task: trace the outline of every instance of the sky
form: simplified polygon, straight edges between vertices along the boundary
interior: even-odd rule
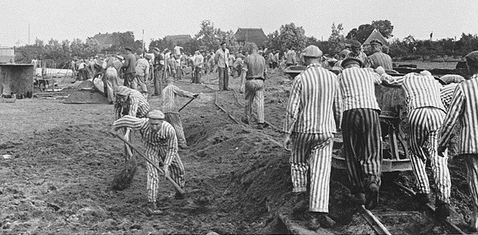
[[[364,24],[370,24],[375,20],[390,20],[394,28],[393,37],[401,40],[410,34],[417,39],[428,39],[432,31],[434,40],[445,38],[454,38],[459,39],[462,33],[478,34],[478,2],[474,0],[318,0],[270,0],[266,1],[256,0],[157,0],[153,1],[141,0],[83,0],[79,1],[63,0],[0,0],[0,9],[2,10],[0,28],[0,46],[17,46],[34,43],[36,38],[46,42],[51,39],[62,41],[66,39],[71,41],[76,38],[83,40],[98,33],[107,33],[133,31],[136,39],[144,39],[147,44],[152,39],[162,38],[167,35],[188,34],[193,37],[199,31],[201,22],[206,19],[212,21],[215,27],[225,31],[236,31],[238,27],[262,28],[266,35],[279,29],[281,25],[293,23],[297,26],[302,26],[307,36],[313,36],[320,40],[327,40],[331,33],[331,25],[342,23],[344,36],[352,29]]]

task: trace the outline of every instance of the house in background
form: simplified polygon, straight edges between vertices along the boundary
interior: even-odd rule
[[[0,64],[5,63],[14,63],[15,61],[15,51],[13,47],[6,47],[0,46]]]
[[[376,29],[374,29],[367,39],[364,41],[363,46],[364,51],[368,51],[370,47],[370,43],[371,41],[376,39],[382,42],[383,46],[389,47],[388,46],[388,42],[384,36]]]
[[[267,39],[267,37],[262,29],[263,28],[238,28],[238,29],[234,35],[234,36],[238,43],[242,46],[247,42],[252,42],[256,44],[259,48],[264,46],[264,44]]]
[[[164,38],[167,41],[172,41],[173,44],[179,45],[183,45],[187,42],[193,39],[192,38],[190,35],[169,35]]]

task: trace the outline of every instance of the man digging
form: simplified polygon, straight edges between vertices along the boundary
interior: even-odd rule
[[[144,118],[150,110],[150,106],[145,97],[138,91],[134,89],[129,88],[125,86],[119,86],[116,92],[115,115],[116,120],[124,115],[128,115],[140,118]]]
[[[178,144],[176,134],[173,127],[169,123],[165,122],[165,116],[160,110],[152,110],[147,114],[146,118],[139,118],[128,115],[124,116],[113,123],[113,132],[117,132],[120,128],[130,128],[134,130],[139,130],[146,149],[146,156],[149,160],[147,163],[147,195],[150,206],[147,210],[152,214],[159,214],[163,212],[157,209],[156,201],[158,196],[159,182],[159,177],[160,171],[154,167],[162,167],[165,176],[169,176],[182,188],[184,188],[184,166],[178,154]],[[176,190],[175,199],[184,199],[184,195]],[[153,166],[150,162],[154,163]]]
[[[163,89],[162,94],[162,110],[165,115],[165,120],[171,124],[174,128],[176,133],[180,149],[186,149],[188,148],[182,125],[181,119],[180,118],[179,111],[176,105],[176,98],[178,95],[183,97],[196,98],[200,95],[198,94],[192,93],[181,89],[174,84],[174,78],[170,77],[167,80],[167,86]]]

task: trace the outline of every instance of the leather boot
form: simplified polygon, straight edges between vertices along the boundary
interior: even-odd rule
[[[365,208],[370,210],[376,208],[378,204],[379,196],[379,189],[378,185],[374,182],[371,182],[366,190],[366,199]]]
[[[327,228],[331,228],[335,226],[336,222],[327,215],[327,213],[310,212],[311,217],[307,225],[307,226],[310,230],[314,230],[314,231],[320,228],[320,227]]]
[[[436,203],[435,215],[440,218],[446,219],[450,214],[450,208],[449,203],[444,202],[438,199],[436,199]]]
[[[424,204],[430,203],[430,201],[428,193],[417,193],[415,196],[415,198],[419,203]]]
[[[295,201],[295,203],[292,209],[292,212],[296,214],[299,213],[305,212],[308,209],[307,194],[306,192],[298,192],[300,193],[295,193],[294,199]]]
[[[361,205],[365,205],[366,201],[366,198],[364,193],[362,192],[358,192],[360,193],[356,193],[352,194],[352,198],[351,200],[354,204]]]

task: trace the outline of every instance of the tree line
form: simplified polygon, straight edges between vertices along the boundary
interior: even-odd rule
[[[98,41],[92,37],[88,38],[84,41],[79,39],[59,41],[51,38],[46,44],[41,40],[37,39],[33,45],[27,45],[15,48],[16,58],[16,63],[30,63],[32,59],[38,59],[51,61],[50,67],[63,68],[75,57],[86,58],[100,54],[104,54],[120,52],[127,46],[135,50],[144,46],[142,40],[136,40],[132,32],[127,32],[116,32],[112,34],[112,43],[107,47],[101,47]],[[264,49],[266,48],[283,52],[290,48],[299,51],[312,44],[317,46],[326,54],[332,56],[343,50],[348,40],[356,40],[363,43],[375,28],[387,39],[393,37],[393,24],[388,20],[377,20],[368,24],[364,24],[352,29],[346,34],[341,23],[337,24],[333,23],[331,27],[331,34],[327,40],[319,40],[314,37],[307,37],[303,28],[292,23],[283,25],[277,30],[267,35]],[[436,40],[416,40],[412,34],[402,39],[394,39],[389,42],[389,54],[396,60],[458,60],[471,51],[478,49],[478,35],[463,33],[459,39],[451,38]],[[213,21],[205,20],[201,22],[199,31],[189,40],[177,44],[183,47],[186,53],[193,54],[196,50],[215,51],[220,47],[220,42],[226,41],[231,52],[240,53],[243,47],[235,40],[233,30],[225,31],[215,27]],[[152,48],[157,47],[161,50],[173,48],[174,42],[165,38],[152,39],[146,49],[152,52]]]

